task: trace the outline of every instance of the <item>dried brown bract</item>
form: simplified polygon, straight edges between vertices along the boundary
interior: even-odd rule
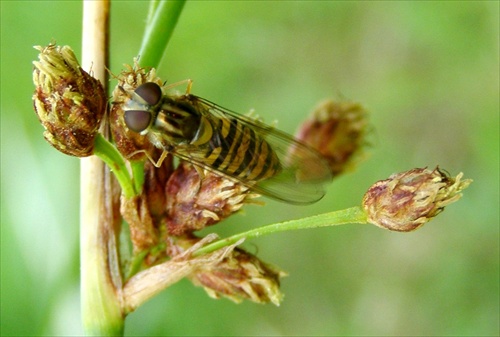
[[[148,159],[145,163],[144,172],[144,180],[143,193],[147,198],[150,212],[155,222],[162,220],[166,215],[166,199],[167,201],[166,188],[167,182],[174,170],[173,161],[173,157],[168,154],[160,167],[154,166]],[[157,149],[156,152],[159,155],[162,151]]]
[[[135,254],[149,249],[158,243],[158,232],[154,224],[150,211],[147,199],[148,198],[143,195],[133,197],[128,199],[122,196],[120,210],[124,220],[129,224],[131,238]]]

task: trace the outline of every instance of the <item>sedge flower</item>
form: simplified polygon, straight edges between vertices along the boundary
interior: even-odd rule
[[[460,199],[462,195],[461,192],[473,181],[469,179],[462,179],[463,173],[458,174],[454,179],[438,168],[431,170],[425,168],[418,168],[395,174],[386,179],[376,183],[364,194],[363,205],[368,217],[368,221],[380,227],[395,231],[406,232],[415,230],[443,211],[444,207]]]
[[[102,84],[81,68],[71,48],[67,46],[56,46],[52,44],[46,47],[36,46],[35,49],[40,50],[39,61],[34,61],[33,81],[36,88],[33,96],[34,108],[41,123],[45,129],[44,136],[47,141],[58,150],[66,154],[85,158],[93,153],[95,136],[97,136],[101,121],[106,110],[107,100]]]

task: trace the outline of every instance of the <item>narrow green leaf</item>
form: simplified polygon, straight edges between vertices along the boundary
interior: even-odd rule
[[[147,18],[151,20],[147,22],[145,33],[139,53],[140,57],[139,62],[143,67],[158,67],[159,64],[164,54],[169,41],[185,3],[185,0],[181,0],[177,1],[153,1],[150,7],[150,11]]]

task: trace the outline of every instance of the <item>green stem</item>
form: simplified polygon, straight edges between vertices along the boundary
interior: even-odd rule
[[[121,187],[125,197],[130,198],[138,194],[138,192],[134,187],[129,173],[126,167],[125,162],[123,158],[114,146],[108,141],[100,134],[98,134],[95,140],[94,145],[94,154],[106,163],[117,179]]]
[[[160,0],[150,0],[149,5],[148,13],[146,21],[147,25],[146,29],[148,27],[152,21],[154,16],[156,12],[156,10],[160,2]]]
[[[129,269],[125,278],[125,280],[128,280],[138,272],[139,272],[142,266],[143,261],[146,256],[150,255],[154,256],[164,251],[166,247],[164,242],[161,243],[155,246],[150,249],[142,251],[136,254],[132,257]]]
[[[184,0],[180,0],[176,1],[155,1],[151,2],[150,12],[147,18],[151,18],[151,21],[147,23],[145,33],[139,53],[140,58],[139,61],[142,66],[154,67],[158,66],[163,56],[168,43],[184,6],[185,2]],[[150,14],[154,12],[154,16]]]
[[[141,194],[145,178],[144,167],[144,161],[131,161],[132,174],[134,183],[135,190],[137,194]]]
[[[145,257],[147,256],[150,251],[148,250],[144,250],[144,251],[137,253],[139,254],[134,255],[131,261],[129,269],[126,276],[125,275],[125,280],[129,279],[139,271],[143,262]]]
[[[347,209],[323,214],[313,216],[306,218],[294,220],[278,223],[257,228],[214,242],[196,251],[193,255],[198,256],[212,252],[235,243],[239,240],[243,238],[247,240],[262,236],[285,231],[323,227],[340,225],[352,223],[367,223],[366,214],[362,208],[358,206]]]

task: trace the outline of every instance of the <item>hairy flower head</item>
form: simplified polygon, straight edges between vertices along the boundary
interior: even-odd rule
[[[44,137],[50,144],[63,153],[79,157],[89,156],[93,153],[94,141],[106,109],[107,99],[102,84],[81,68],[70,46],[57,46],[52,44],[45,47],[35,46],[34,48],[40,51],[39,61],[34,61],[33,81],[36,87],[33,97],[34,109],[41,123],[45,127]]]
[[[201,171],[190,164],[183,161],[169,178],[166,188],[166,195],[167,215],[166,219],[168,230],[171,235],[178,235],[202,229],[207,226],[215,224],[232,214],[236,212],[250,199],[257,196],[250,192],[247,187],[226,178],[220,175],[207,171]]]
[[[329,165],[333,176],[337,176],[353,165],[359,156],[364,145],[367,125],[367,113],[359,104],[350,102],[336,102],[332,100],[325,100],[317,105],[309,117],[301,126],[296,135],[298,139],[315,149],[325,158]]]
[[[228,250],[226,254],[220,261],[215,264],[200,265],[190,274],[189,278],[195,285],[203,287],[210,297],[218,299],[224,297],[238,303],[245,299],[258,303],[266,303],[271,302],[276,305],[279,306],[283,296],[279,289],[281,277],[286,276],[284,272],[275,267],[263,262],[253,255],[240,248],[237,247],[233,250]],[[171,241],[170,248],[170,253],[173,255],[179,254],[196,244],[200,239],[193,236],[186,236],[182,237],[178,237]]]
[[[386,229],[405,232],[412,231],[420,227],[442,211],[444,207],[458,200],[462,196],[461,191],[467,187],[473,181],[469,179],[462,180],[462,172],[453,178],[448,175],[438,168],[431,170],[424,168],[418,168],[395,174],[385,180],[379,181],[370,187],[363,199],[363,206],[367,214],[369,222]]]

